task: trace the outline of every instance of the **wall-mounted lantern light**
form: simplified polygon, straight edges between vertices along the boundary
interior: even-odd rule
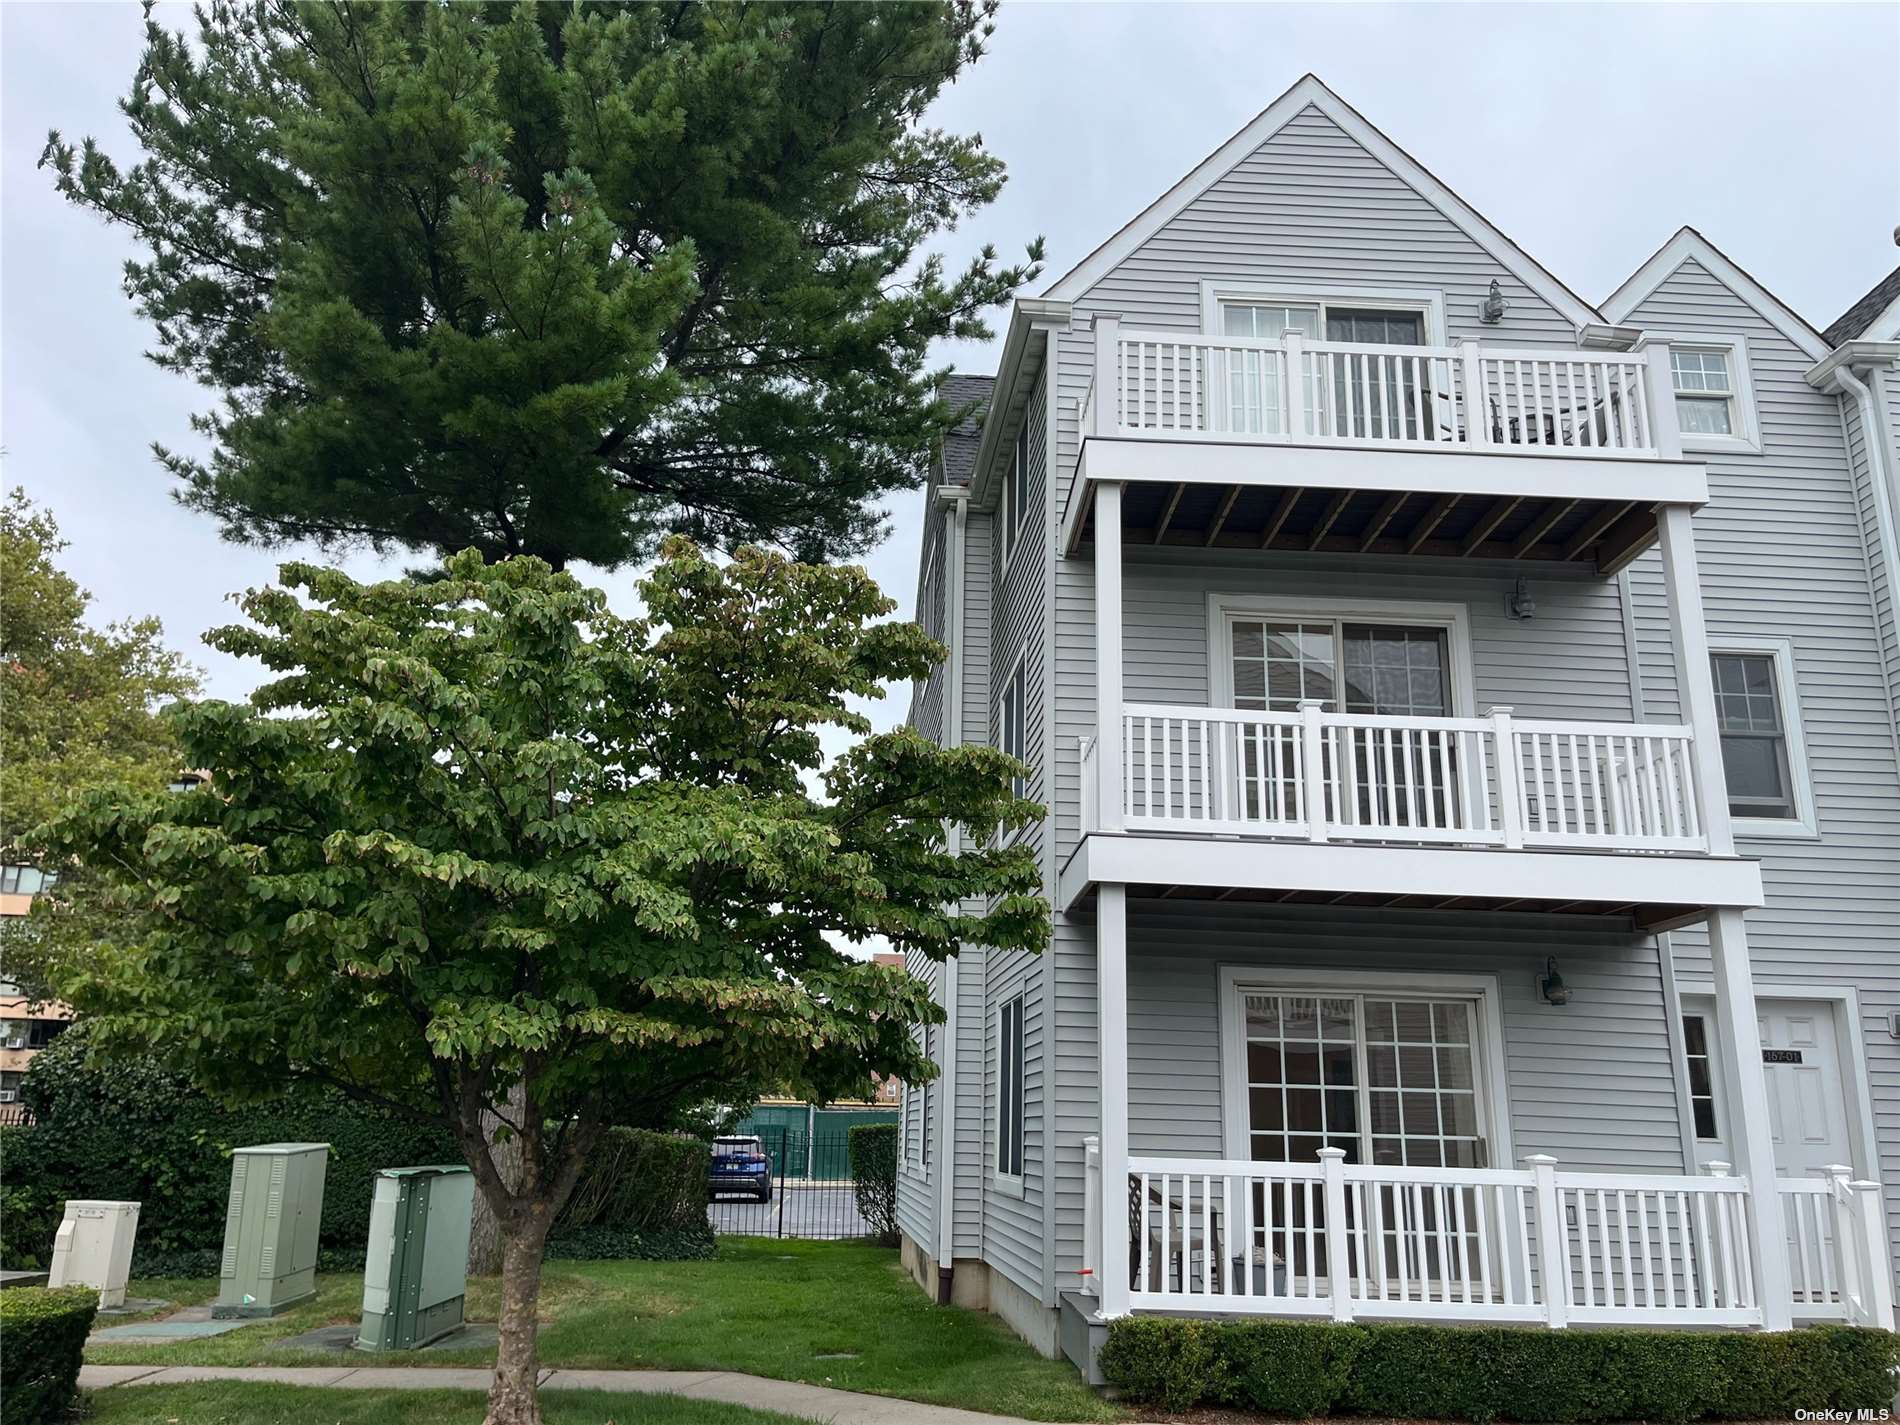
[[[1571,992],[1558,971],[1557,964],[1554,957],[1548,957],[1546,973],[1538,978],[1538,988],[1543,998],[1552,1006],[1563,1006],[1569,1002]]]
[[[1526,579],[1521,577],[1516,579],[1507,597],[1507,612],[1511,618],[1521,621],[1529,621],[1534,617],[1536,610],[1536,601],[1530,590]]]
[[[1494,279],[1490,282],[1488,292],[1481,305],[1479,318],[1482,323],[1495,325],[1500,322],[1510,305],[1502,294],[1498,280]]]

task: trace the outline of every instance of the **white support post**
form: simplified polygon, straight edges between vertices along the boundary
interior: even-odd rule
[[[1100,1135],[1088,1135],[1083,1138],[1085,1180],[1083,1265],[1080,1273],[1082,1293],[1099,1297],[1102,1274],[1101,1230],[1102,1186]]]
[[[1521,766],[1512,718],[1513,707],[1506,705],[1491,707],[1487,715],[1492,719],[1501,829],[1506,849],[1521,849],[1524,844],[1524,792]],[[1477,794],[1484,795],[1481,786]]]
[[[1097,315],[1093,322],[1095,345],[1095,402],[1093,410],[1093,429],[1085,434],[1104,436],[1116,434],[1120,425],[1120,387],[1121,361],[1119,339],[1119,316]]]
[[[1750,1211],[1745,1215],[1749,1254],[1755,1264],[1764,1330],[1788,1330],[1792,1324],[1792,1285],[1772,1140],[1762,1053],[1743,914],[1738,908],[1714,910],[1707,924],[1714,985],[1718,1043],[1727,1059],[1726,1076],[1731,1092],[1730,1125],[1737,1167],[1748,1184]]]
[[[1128,1128],[1126,886],[1107,882],[1099,887],[1097,909],[1097,1000],[1100,1101],[1101,1202],[1099,1212],[1101,1231],[1100,1313],[1106,1320],[1129,1314]]]
[[[1534,1172],[1535,1223],[1538,1263],[1547,1325],[1554,1329],[1567,1328],[1571,1289],[1568,1248],[1568,1233],[1555,1183],[1556,1157],[1546,1154],[1532,1154],[1523,1160]]]
[[[1896,1311],[1891,1265],[1888,1257],[1884,1202],[1881,1185],[1877,1182],[1862,1180],[1846,1184],[1856,1197],[1851,1210],[1859,1212],[1859,1231],[1855,1234],[1866,1252],[1860,1269],[1868,1278],[1864,1303],[1867,1325],[1890,1332],[1896,1329]]]
[[[1303,441],[1309,433],[1305,400],[1306,385],[1305,376],[1306,355],[1301,334],[1289,330],[1283,337],[1283,362],[1282,385],[1285,414],[1285,428],[1289,438],[1296,442]]]
[[[1098,739],[1096,760],[1099,777],[1097,810],[1103,830],[1117,832],[1124,828],[1123,625],[1122,600],[1122,485],[1108,482],[1094,489],[1095,614]]]
[[[1492,436],[1488,397],[1485,387],[1479,343],[1466,339],[1459,343],[1463,391],[1465,440],[1470,444],[1484,446],[1492,444]]]
[[[1845,1164],[1832,1164],[1823,1168],[1829,1180],[1831,1214],[1833,1219],[1832,1244],[1835,1279],[1848,1324],[1867,1324],[1857,1312],[1864,1310],[1858,1207],[1850,1183],[1853,1168]]]
[[[1651,442],[1662,459],[1681,459],[1682,449],[1679,416],[1675,398],[1670,348],[1665,341],[1645,345],[1647,369]]]
[[[1328,841],[1328,826],[1322,714],[1326,704],[1318,699],[1299,701],[1303,796],[1309,841],[1318,843]]]
[[[1346,1150],[1336,1147],[1325,1147],[1318,1150],[1323,1176],[1325,1243],[1329,1280],[1331,1319],[1338,1323],[1353,1320],[1351,1257],[1352,1232],[1347,1212],[1343,1168]],[[1242,1270],[1248,1270],[1250,1253],[1243,1253]],[[1377,1243],[1373,1250],[1383,1250]]]
[[[1735,849],[1724,774],[1706,628],[1694,544],[1691,511],[1687,505],[1671,504],[1658,507],[1657,517],[1676,669],[1680,717],[1692,730],[1691,749],[1701,821],[1712,856],[1732,856]],[[1752,1007],[1748,1019],[1754,1024]]]

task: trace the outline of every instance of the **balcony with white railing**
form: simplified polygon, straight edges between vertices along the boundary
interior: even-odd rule
[[[1071,550],[1085,538],[1093,484],[1156,485],[1163,516],[1151,526],[1152,539],[1271,548],[1582,563],[1617,569],[1654,541],[1649,509],[1659,503],[1702,504],[1708,496],[1703,467],[1683,460],[1667,346],[1655,343],[1638,352],[1484,346],[1401,346],[1314,340],[1292,332],[1274,340],[1124,328],[1112,318],[1097,320],[1094,376],[1079,409],[1082,444],[1065,534]],[[1196,486],[1216,487],[1203,502],[1181,501],[1180,492]],[[1139,522],[1149,513],[1138,497],[1130,508]]]
[[[1146,1311],[1567,1325],[1760,1326],[1764,1320],[1761,1267],[1750,1250],[1753,1205],[1748,1182],[1715,1163],[1707,1175],[1561,1171],[1555,1159],[1536,1154],[1519,1169],[1427,1168],[1348,1163],[1341,1149],[1322,1149],[1316,1163],[1279,1163],[1141,1156],[1126,1159],[1126,1231],[1105,1231],[1097,1209],[1104,1163],[1093,1139],[1085,1147],[1091,1211],[1084,1230],[1083,1290],[1099,1295],[1106,1272],[1123,1273],[1129,1309]],[[1893,1326],[1878,1185],[1851,1181],[1844,1167],[1825,1178],[1782,1180],[1777,1184],[1791,1262],[1793,1319]],[[1126,1260],[1109,1261],[1110,1247],[1126,1246]]]
[[[1501,707],[1480,718],[1390,716],[1331,712],[1314,702],[1293,713],[1130,703],[1122,709],[1121,831],[1202,834],[1325,842],[1706,853],[1691,729],[1687,726],[1520,719]],[[1084,788],[1098,779],[1093,744],[1084,749]]]

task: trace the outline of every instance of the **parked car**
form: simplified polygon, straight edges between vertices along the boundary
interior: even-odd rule
[[[710,1194],[715,1198],[722,1193],[747,1192],[761,1202],[770,1201],[772,1194],[772,1168],[759,1136],[721,1136],[713,1139],[709,1183]]]

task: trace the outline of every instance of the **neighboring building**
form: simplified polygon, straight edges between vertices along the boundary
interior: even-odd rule
[[[71,1012],[64,1005],[35,1003],[20,994],[18,986],[0,977],[0,1123],[14,1115],[23,1076],[33,1057],[67,1027]],[[29,914],[33,897],[50,883],[51,878],[34,867],[20,865],[0,866],[0,956],[3,956],[6,922]]]
[[[941,968],[917,959],[949,1017],[925,1039],[941,1077],[905,1093],[899,1207],[907,1266],[943,1299],[990,1308],[1043,1350],[1087,1361],[1104,1319],[1135,1311],[1540,1323],[1769,1326],[1834,1318],[1891,1324],[1900,1195],[1900,676],[1891,611],[1893,444],[1868,455],[1855,405],[1893,353],[1831,344],[1693,231],[1683,230],[1599,309],[1579,297],[1310,76],[1044,292],[1015,303],[995,378],[952,377],[948,398],[979,409],[949,436],[928,495],[917,617],[951,655],[913,694],[912,725],[948,743],[991,742],[1021,757],[1048,821],[1023,834],[1043,867],[1055,936],[1043,957],[970,948]]]

